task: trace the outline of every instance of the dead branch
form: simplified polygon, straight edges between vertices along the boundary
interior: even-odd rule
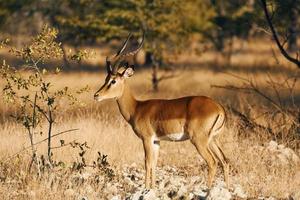
[[[160,77],[158,79],[159,82],[165,80],[173,78],[179,75],[177,73],[176,75],[173,71],[171,74],[167,75],[163,75]]]
[[[295,58],[288,54],[286,50],[284,48],[284,43],[281,43],[279,39],[278,35],[273,25],[272,20],[269,13],[266,2],[266,0],[261,0],[262,7],[264,11],[265,17],[269,27],[271,30],[274,41],[275,39],[276,44],[280,51],[283,56],[289,61],[295,64],[299,69],[300,67],[300,60],[298,60],[298,57]]]
[[[28,146],[24,148],[18,152],[14,154],[11,157],[10,155],[7,159],[6,158],[4,162],[8,161],[16,156],[32,147],[31,145],[29,146]],[[56,137],[65,133],[67,133],[79,130],[80,129],[72,129],[64,131],[58,133],[51,136],[52,138]],[[48,137],[44,139],[39,141],[39,142],[34,143],[33,146],[35,146],[41,144],[43,142],[47,141],[48,139]]]
[[[62,145],[58,146],[51,147],[52,151],[54,149],[58,149],[68,146],[70,146],[75,142],[77,141],[75,140],[72,141],[65,144],[60,144]]]
[[[259,89],[255,87],[253,83],[252,82],[251,87],[240,87],[232,85],[224,85],[226,86],[220,85],[211,85],[211,87],[216,88],[218,88],[230,90],[236,90],[240,92],[249,93],[255,92],[256,93],[260,96],[267,100],[268,101],[279,111],[284,113],[284,111],[280,106],[279,104],[278,104],[268,96]]]

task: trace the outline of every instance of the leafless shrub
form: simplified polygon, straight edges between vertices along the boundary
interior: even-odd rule
[[[233,115],[239,117],[239,125],[242,133],[246,130],[258,133],[265,133],[272,137],[275,140],[281,140],[289,144],[294,148],[299,148],[299,144],[298,140],[300,136],[299,132],[300,128],[300,110],[295,100],[295,88],[296,84],[299,79],[299,74],[288,77],[281,81],[275,80],[268,74],[266,81],[265,80],[266,87],[264,88],[258,83],[254,79],[241,77],[236,75],[230,74],[242,82],[241,86],[229,84],[225,85],[212,85],[212,87],[235,91],[249,95],[249,94],[253,94],[262,98],[264,103],[260,103],[255,106],[259,107],[261,115],[264,116],[264,123],[259,123],[257,120],[250,117],[233,107],[229,106],[229,108]]]

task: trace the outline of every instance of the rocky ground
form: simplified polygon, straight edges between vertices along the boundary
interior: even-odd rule
[[[142,165],[132,164],[119,167],[114,167],[110,165],[102,159],[98,160],[100,164],[95,167],[85,167],[79,170],[75,170],[71,168],[60,168],[44,173],[43,177],[32,180],[23,172],[15,174],[9,175],[12,172],[7,172],[6,178],[0,181],[0,199],[55,199],[90,200],[167,200],[198,200],[202,199],[215,200],[244,199],[262,199],[274,200],[278,199],[296,200],[300,200],[300,190],[297,189],[299,184],[300,189],[300,172],[299,168],[300,160],[298,154],[291,149],[278,144],[274,140],[262,145],[249,146],[246,150],[246,155],[254,155],[255,159],[250,159],[250,163],[245,164],[245,160],[240,161],[245,165],[251,165],[242,176],[232,168],[230,176],[230,189],[226,188],[219,168],[217,177],[208,195],[207,194],[206,180],[207,168],[206,164],[182,168],[171,166],[160,166],[156,168],[157,181],[156,190],[144,190],[144,176],[145,172]],[[281,169],[285,170],[293,168],[295,173],[288,180],[292,185],[280,185],[281,181],[273,178],[279,174],[266,172],[264,177],[258,176],[257,172],[263,171],[260,167],[271,165],[268,169],[272,170]],[[258,187],[265,185],[272,189],[267,195],[262,195],[268,193],[262,190],[250,193],[254,184],[258,184]],[[283,187],[292,187],[279,198],[271,194],[276,194],[276,186]],[[257,176],[258,183],[252,180],[250,176]],[[265,161],[257,168],[259,159]],[[242,183],[241,179],[248,180],[249,184]],[[276,180],[276,182],[268,181],[269,180]],[[257,167],[254,171],[252,167]],[[290,179],[294,179],[291,183]],[[43,195],[47,192],[47,196]]]
[[[134,164],[123,167],[122,173],[123,179],[122,181],[112,181],[106,184],[106,187],[103,191],[107,199],[116,200],[126,199],[127,200],[156,200],[160,199],[164,200],[175,199],[187,200],[190,199],[194,200],[207,199],[217,199],[221,200],[238,199],[243,199],[247,198],[247,194],[239,184],[235,184],[230,192],[226,187],[224,181],[220,178],[216,179],[215,183],[208,196],[207,195],[207,189],[204,177],[198,176],[189,176],[182,170],[175,167],[167,166],[161,168],[157,167],[157,188],[154,190],[148,190],[144,189],[144,170]],[[84,196],[77,195],[69,190],[69,196],[76,196],[83,200],[94,199],[92,194]]]
[[[160,199],[167,200],[171,199],[186,200],[196,200],[205,199],[218,200],[241,199],[264,199],[275,200],[276,198],[271,196],[265,197],[252,197],[248,195],[240,184],[236,184],[234,180],[232,181],[230,189],[227,189],[220,174],[216,180],[213,187],[207,196],[207,189],[204,176],[192,176],[190,175],[182,169],[170,166],[158,167],[156,172],[158,181],[157,188],[154,190],[146,190],[143,188],[144,182],[144,171],[142,167],[134,164],[124,166],[119,172],[120,176],[117,180],[114,180],[106,184],[102,191],[102,195],[107,199],[116,200],[126,199],[127,200],[155,200]],[[299,163],[299,158],[296,153],[292,150],[276,143],[275,141],[272,141],[263,146],[253,146],[249,151],[259,151],[261,156],[265,156],[274,161],[281,164]],[[288,199],[300,199],[300,192],[286,198]],[[81,196],[84,199],[94,199],[90,194],[85,196]],[[80,195],[76,197],[80,199]]]

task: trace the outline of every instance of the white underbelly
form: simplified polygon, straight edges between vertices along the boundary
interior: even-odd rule
[[[187,133],[183,133],[183,132],[181,133],[175,133],[169,134],[162,136],[161,136],[157,139],[161,140],[174,141],[183,141],[189,139],[189,135]]]

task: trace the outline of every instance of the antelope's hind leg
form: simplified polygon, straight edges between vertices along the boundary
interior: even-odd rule
[[[216,175],[217,165],[217,161],[213,154],[212,153],[209,148],[208,141],[207,137],[203,137],[197,136],[199,137],[193,137],[191,140],[192,143],[196,148],[198,152],[206,162],[208,166],[208,179],[207,183],[208,189],[211,189],[212,184],[215,176]]]
[[[229,189],[229,165],[228,160],[224,154],[218,141],[217,138],[215,138],[210,142],[210,146],[211,150],[215,155],[221,163],[222,165],[224,176],[225,182],[228,189]]]

